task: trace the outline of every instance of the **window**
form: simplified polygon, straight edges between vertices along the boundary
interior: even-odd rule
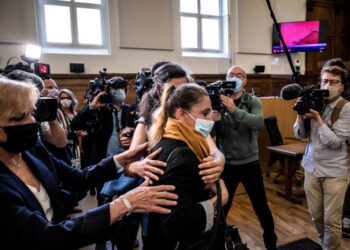
[[[109,42],[107,11],[107,0],[37,0],[37,8],[38,12],[37,19],[39,29],[41,44],[43,48],[43,52],[50,53],[83,54],[108,54]]]
[[[227,11],[227,0],[180,0],[180,14],[181,36],[181,47],[184,52],[218,53],[223,53],[225,52],[227,36],[227,14],[225,14]]]

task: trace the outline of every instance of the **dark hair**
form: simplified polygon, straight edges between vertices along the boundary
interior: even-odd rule
[[[154,63],[151,68],[151,76],[153,77],[156,70],[160,67],[166,64],[171,63],[170,61],[159,61],[155,63]]]
[[[330,66],[337,66],[341,68],[346,70],[346,68],[345,64],[342,60],[341,58],[335,58],[331,59],[325,62],[325,64],[324,64],[322,69]]]
[[[169,87],[163,95],[161,101],[161,105],[153,114],[153,120],[152,125],[150,129],[149,136],[149,140],[151,144],[151,147],[154,147],[161,139],[164,133],[164,129],[167,122],[168,118],[175,118],[176,111],[180,108],[186,111],[191,111],[192,107],[196,104],[202,101],[203,96],[208,96],[207,91],[202,87],[197,84],[193,83],[189,83],[177,87],[173,86]]]
[[[147,125],[150,125],[153,111],[159,107],[160,103],[159,93],[161,94],[163,91],[164,84],[175,78],[180,78],[187,77],[188,80],[193,79],[189,75],[180,65],[173,63],[168,63],[159,67],[155,72],[153,79],[154,83],[151,89],[147,93],[143,95],[139,105],[140,116],[144,117]]]
[[[125,93],[127,93],[128,87],[128,83],[123,77],[117,76],[115,76],[113,77],[108,80],[108,84],[115,89],[122,88],[126,89],[125,90]]]

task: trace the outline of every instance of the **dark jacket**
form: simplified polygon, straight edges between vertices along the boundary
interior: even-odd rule
[[[209,194],[207,190],[204,190],[204,183],[201,179],[198,168],[199,162],[195,155],[187,146],[183,141],[166,138],[164,138],[156,145],[155,150],[162,146],[163,149],[156,159],[165,162],[172,151],[176,148],[185,147],[171,156],[167,162],[167,166],[164,174],[156,185],[164,184],[171,185],[175,185],[175,192],[179,196],[176,207],[168,207],[173,211],[167,215],[151,213],[149,219],[149,225],[147,238],[144,244],[144,250],[163,249],[163,250],[174,249],[177,241],[183,242],[184,241],[193,240],[201,235],[205,228],[206,224],[206,214],[203,206],[197,203],[209,199]]]
[[[73,119],[71,123],[71,129],[74,131],[80,130],[84,130],[88,132],[87,136],[83,138],[83,145],[84,157],[88,158],[83,160],[88,165],[97,163],[102,159],[106,157],[107,148],[110,137],[113,131],[113,120],[112,111],[110,111],[106,108],[94,109],[89,108],[88,104],[82,109],[78,113]],[[121,118],[121,129],[125,128],[127,124],[127,114],[129,109],[129,105],[123,104],[120,108],[122,113]]]
[[[52,156],[43,145],[39,139],[37,143],[33,148],[22,153],[24,159],[35,176],[40,182],[46,190],[49,196],[54,213],[53,222],[47,220],[40,204],[24,182],[23,182],[0,161],[0,239],[1,249],[75,249],[92,243],[99,239],[103,238],[109,228],[110,218],[108,204],[94,209],[83,215],[72,219],[64,220],[63,207],[59,185],[62,182],[73,190],[87,189],[97,183],[102,183],[118,176],[114,162],[112,157],[105,159],[98,164],[87,168],[83,170],[79,170],[68,165],[62,161],[58,160]]]

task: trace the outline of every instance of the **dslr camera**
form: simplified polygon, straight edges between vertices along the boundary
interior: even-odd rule
[[[198,82],[199,85],[206,88],[207,91],[212,104],[212,109],[215,110],[221,110],[223,107],[221,103],[220,96],[220,95],[231,96],[234,92],[234,90],[236,86],[236,82],[234,81],[228,81],[218,80],[218,81],[211,83],[208,85],[203,81]]]
[[[136,90],[136,95],[137,97],[136,102],[139,103],[142,97],[148,90],[152,88],[153,82],[153,81],[150,68],[142,68],[138,73],[136,78],[136,82],[135,86]]]

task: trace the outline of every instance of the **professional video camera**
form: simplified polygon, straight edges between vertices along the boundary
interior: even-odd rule
[[[285,100],[289,100],[301,97],[301,100],[295,104],[293,108],[299,115],[303,115],[309,112],[309,109],[313,109],[319,112],[321,112],[324,106],[324,102],[323,101],[324,97],[329,96],[329,90],[324,90],[316,89],[315,86],[309,86],[302,88],[299,84],[293,83],[295,84],[289,84],[282,88],[280,96]]]
[[[228,81],[218,80],[218,81],[211,83],[208,86],[204,81],[200,81],[196,83],[199,84],[199,85],[205,87],[207,91],[211,101],[213,110],[221,110],[223,107],[221,103],[220,96],[220,95],[231,96],[234,92],[234,90],[236,86],[236,82],[234,81]]]
[[[136,102],[139,103],[144,93],[145,93],[152,87],[153,83],[153,81],[150,69],[148,68],[142,68],[138,73],[136,79],[136,85],[135,83],[137,99]]]

